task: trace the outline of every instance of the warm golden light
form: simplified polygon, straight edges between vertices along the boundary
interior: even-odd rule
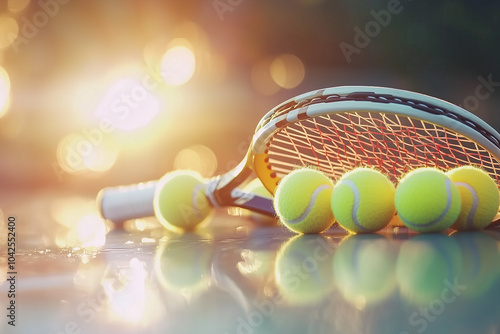
[[[31,0],[8,0],[8,8],[10,12],[15,13],[19,12],[23,10],[29,5],[30,1]]]
[[[109,295],[109,302],[107,305],[107,312],[110,320],[122,323],[134,325],[147,325],[158,320],[159,317],[164,316],[161,303],[157,291],[153,290],[148,279],[145,263],[137,258],[132,258],[126,267],[121,267],[117,273],[118,277],[107,278],[103,280],[102,285]],[[116,269],[111,268],[107,269],[116,271]]]
[[[145,281],[147,274],[144,267],[144,263],[136,258],[130,260],[126,275],[120,278],[120,286],[117,287],[113,282],[105,281],[103,283],[105,289],[109,291],[110,295],[110,302],[108,306],[108,310],[110,317],[120,322],[135,323],[139,322],[144,314],[146,305],[146,292]]]
[[[60,248],[75,248],[96,249],[103,246],[106,239],[106,235],[111,228],[108,223],[101,218],[97,211],[95,204],[95,200],[82,197],[62,197],[54,200],[51,205],[50,210],[52,218],[63,227],[56,228],[55,244]]]
[[[89,200],[88,198],[80,197],[69,197],[65,196],[54,199],[51,204],[50,211],[52,217],[57,223],[70,229],[74,229],[78,222],[78,218],[83,216],[89,213],[89,212],[96,211],[95,200]]]
[[[109,87],[100,100],[94,112],[94,116],[98,118],[99,122],[98,129],[107,134],[112,133],[117,130],[121,130],[130,131],[145,127],[154,119],[159,112],[160,106],[159,102],[153,91],[156,89],[157,85],[152,85],[150,78],[146,74],[142,81],[130,78],[124,78],[118,79],[113,83]]]
[[[213,151],[209,148],[203,145],[192,145],[180,151],[176,156],[174,160],[174,168],[177,169],[188,170],[192,170],[198,172],[201,176],[206,177],[211,177],[215,172],[217,168],[217,159]]]
[[[191,79],[194,74],[196,63],[195,57],[191,49],[183,45],[179,45],[169,48],[161,60],[161,75],[166,84],[173,86],[178,86],[186,83]],[[173,44],[179,43],[175,41]]]
[[[286,89],[290,89],[295,87],[299,85],[303,80],[305,75],[305,69],[303,64],[301,60],[297,57],[293,55],[289,54],[283,54],[274,59],[271,65],[271,76],[275,82],[277,84],[281,87]]]
[[[78,238],[80,246],[84,248],[93,247],[101,247],[105,244],[106,238],[106,227],[103,220],[96,214],[87,214],[80,219],[77,224],[76,231]]]
[[[87,156],[83,157],[83,162],[86,167],[90,170],[96,172],[104,172],[110,169],[115,163],[118,155],[118,151],[108,146],[100,145],[102,146],[95,146],[92,154]]]
[[[8,109],[10,102],[10,88],[11,90],[10,78],[8,74],[3,67],[0,67],[0,117],[1,117],[5,114]]]
[[[152,230],[161,226],[157,219],[153,217],[148,217],[150,218],[144,218],[126,221],[123,226],[124,230],[130,233],[141,232],[143,232],[147,230]]]
[[[75,133],[73,133],[66,136],[60,140],[58,145],[57,152],[57,156],[58,162],[61,167],[65,172],[70,173],[75,173],[80,172],[86,169],[86,168],[83,162],[83,156],[91,154],[93,149],[92,144],[87,143],[87,142],[83,137]]]
[[[4,49],[10,46],[17,39],[19,32],[19,27],[15,19],[5,15],[0,17],[0,49]]]
[[[97,131],[97,128],[90,131],[85,131],[80,134],[74,133],[68,135],[60,140],[57,150],[57,159],[62,169],[68,173],[76,173],[84,171],[103,172],[109,170],[114,164],[118,155],[118,147],[109,140],[106,140],[105,134]]]

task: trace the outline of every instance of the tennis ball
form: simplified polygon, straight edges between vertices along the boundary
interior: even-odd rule
[[[155,214],[159,221],[167,228],[175,231],[192,230],[200,224],[208,220],[214,210],[205,195],[205,183],[202,177],[198,173],[191,171],[180,170],[166,174],[159,182],[156,189],[153,202]]]
[[[281,180],[276,189],[274,201],[274,206],[277,214],[281,221],[286,227],[295,232],[304,234],[321,232],[329,228],[334,222],[333,214],[330,207],[330,202],[333,186],[333,181],[321,172],[317,170],[309,168],[301,168],[293,171]]]
[[[395,212],[394,200],[395,188],[393,184],[388,178],[378,171],[368,168],[357,168],[341,176],[334,188],[331,199],[331,207],[335,218],[339,224],[351,233],[365,233],[377,231],[386,226],[393,217]]]
[[[419,234],[410,239],[404,241],[400,248],[396,265],[396,277],[400,290],[401,296],[411,304],[422,306],[429,306],[429,303],[441,297],[445,288],[449,288],[461,283],[457,281],[462,273],[462,258],[460,249],[456,241],[450,237],[443,234]]]
[[[395,197],[395,204],[398,215],[402,222],[409,228],[418,232],[439,232],[448,228],[455,222],[459,215],[461,208],[461,200],[460,193],[457,187],[447,176],[445,173],[434,168],[420,168],[412,171],[402,178],[396,190]]]
[[[282,298],[291,305],[305,305],[316,304],[328,297],[328,293],[334,289],[332,266],[333,260],[334,248],[330,240],[323,235],[298,235],[291,238],[282,245],[276,257],[275,266],[275,275],[276,285]]]
[[[454,182],[460,192],[462,204],[460,213],[458,218],[451,227],[458,230],[468,230],[481,229],[489,225],[497,213],[499,208],[500,195],[495,181],[484,171],[478,168],[470,166],[463,166],[451,170],[447,172],[448,177]]]
[[[385,237],[378,234],[362,234],[358,235],[351,235],[342,241],[335,252],[333,266],[334,280],[344,299],[355,306],[364,305],[373,305],[381,303],[392,295],[395,291],[397,286],[395,270],[397,255],[397,249],[393,243]]]

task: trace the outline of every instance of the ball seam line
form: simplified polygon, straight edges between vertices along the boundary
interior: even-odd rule
[[[364,231],[368,230],[366,227],[362,226],[358,220],[357,215],[359,209],[360,201],[360,195],[358,189],[353,181],[349,180],[344,180],[340,183],[343,183],[350,187],[353,193],[354,198],[354,202],[353,206],[351,210],[352,220],[356,226],[358,228]]]
[[[398,214],[399,218],[406,224],[404,225],[410,225],[410,227],[420,228],[425,227],[430,227],[440,222],[446,215],[450,209],[451,207],[452,198],[451,193],[451,186],[450,188],[452,181],[448,179],[446,181],[447,203],[445,210],[443,211],[439,217],[427,223],[423,224],[416,224],[411,222],[404,217],[399,213]]]
[[[305,211],[297,218],[292,220],[287,220],[288,225],[289,224],[294,224],[301,223],[309,214],[311,212],[316,200],[317,196],[319,196],[319,193],[327,189],[331,189],[332,187],[324,184],[317,187],[312,194],[307,207]]]
[[[464,182],[455,182],[455,185],[465,187],[471,194],[473,200],[472,205],[466,220],[466,227],[468,228],[472,228],[473,226],[474,221],[473,220],[478,208],[478,197],[477,193],[473,187],[468,184]]]

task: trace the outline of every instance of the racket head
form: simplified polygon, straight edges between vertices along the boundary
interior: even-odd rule
[[[464,165],[475,165],[486,170],[499,185],[500,170],[500,136],[497,131],[479,118],[466,110],[446,101],[426,95],[398,89],[367,86],[344,86],[318,90],[303,94],[282,103],[266,114],[259,123],[252,142],[252,168],[268,190],[273,193],[280,179],[297,167],[312,166],[324,172],[335,181],[344,173],[358,166],[370,166],[379,169],[395,182],[410,170],[420,167],[434,167],[445,170]]]

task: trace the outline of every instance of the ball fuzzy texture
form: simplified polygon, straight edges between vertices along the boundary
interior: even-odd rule
[[[159,182],[156,189],[153,202],[155,214],[160,223],[167,228],[178,232],[192,230],[202,223],[208,220],[214,211],[205,195],[205,181],[199,174],[193,171],[180,170],[166,174]]]
[[[277,214],[283,224],[292,231],[305,234],[315,233],[319,233],[327,229],[333,224],[334,220],[333,214],[330,207],[330,200],[333,188],[333,182],[328,176],[317,170],[310,168],[301,168],[293,171],[281,180],[276,189],[274,200],[274,206]]]
[[[339,224],[351,233],[367,233],[377,231],[388,225],[395,213],[394,197],[395,195],[395,186],[387,177],[380,172],[370,168],[356,168],[342,176],[336,184],[331,197],[331,207],[335,218]]]
[[[461,199],[459,190],[443,171],[433,168],[418,168],[405,175],[401,180],[396,190],[395,199],[395,204],[398,215],[401,221],[409,228],[415,231],[423,233],[440,232],[450,227],[457,219],[460,213],[461,207]]]
[[[447,172],[448,177],[455,183],[459,190],[462,202],[461,210],[458,219],[451,227],[458,230],[476,230],[484,228],[490,224],[497,213],[499,208],[500,197],[497,185],[493,179],[484,170],[471,166],[463,166],[451,170]]]

